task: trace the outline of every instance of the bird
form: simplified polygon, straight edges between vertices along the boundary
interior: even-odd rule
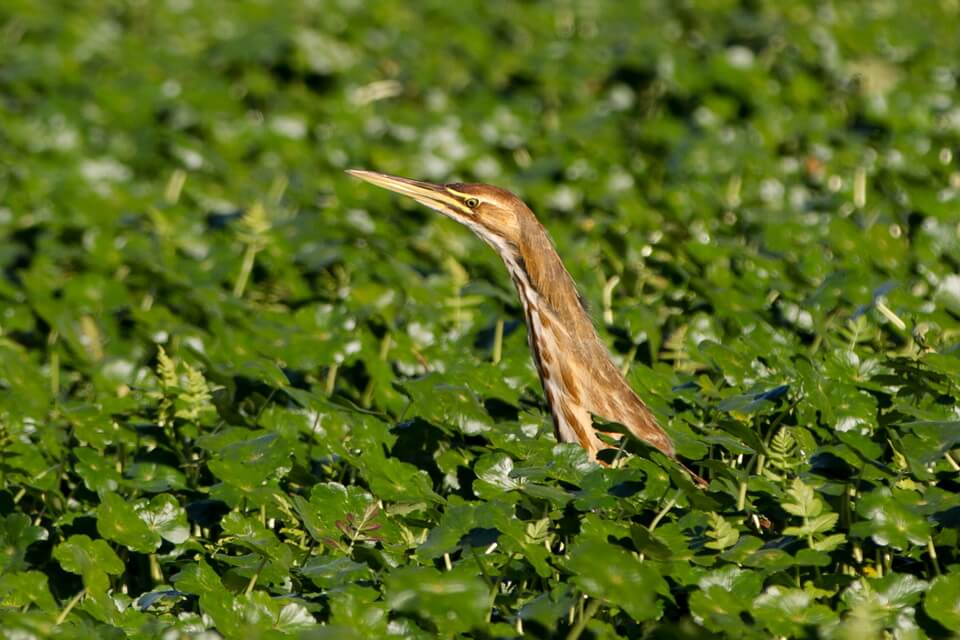
[[[469,228],[501,257],[513,282],[523,310],[529,345],[553,422],[557,441],[579,443],[592,459],[601,462],[596,455],[611,446],[600,439],[593,417],[623,425],[632,435],[676,461],[676,449],[670,437],[658,423],[653,413],[630,386],[599,336],[573,279],[565,267],[547,231],[527,205],[511,192],[493,185],[478,183],[435,184],[367,170],[351,169],[347,173],[371,184],[410,198]],[[678,462],[680,466],[701,489],[707,482]],[[623,435],[611,431],[610,436],[616,439]]]

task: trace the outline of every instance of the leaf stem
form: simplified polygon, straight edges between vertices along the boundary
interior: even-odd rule
[[[949,451],[944,454],[947,461],[953,469],[955,471],[960,471],[960,465]]]
[[[941,576],[941,571],[939,567],[936,550],[933,541],[932,536],[928,536],[927,545],[928,552],[934,571],[937,576]]]
[[[354,547],[357,541],[364,532],[364,530],[369,522],[379,513],[379,508],[371,504],[365,510],[358,524],[353,525],[353,531],[350,536],[350,542],[348,550],[348,555],[352,553]]]
[[[244,292],[254,265],[256,255],[260,248],[254,243],[249,243],[246,246],[240,271],[234,286],[233,293],[238,298],[243,297]]]
[[[500,362],[502,355],[502,351],[504,328],[504,321],[502,317],[497,320],[495,327],[494,342],[493,347],[492,360],[493,364],[497,364]]]
[[[267,561],[266,556],[262,557],[258,567],[254,574],[252,575],[250,580],[244,592],[244,596],[249,596],[252,592],[258,580],[260,574]]]
[[[168,205],[177,205],[187,178],[187,173],[182,169],[178,168],[172,172],[169,178],[164,191],[164,199]]]
[[[682,490],[678,490],[673,497],[669,500],[655,517],[647,529],[652,532],[663,518],[676,503],[676,502],[682,494]]]
[[[477,552],[475,547],[471,546],[471,553],[480,570],[483,580],[487,584],[489,591],[489,605],[487,609],[486,618],[487,624],[491,621],[496,598],[497,591],[499,584],[499,576],[497,580],[492,580],[482,559]]]
[[[332,396],[335,389],[335,384],[339,368],[338,364],[334,363],[328,368],[326,377],[324,390],[327,397]]]
[[[371,376],[361,398],[361,406],[367,410],[372,404],[374,391],[375,387],[374,378]],[[379,357],[381,361],[387,361],[392,342],[391,335],[387,332],[382,339],[380,346]]]
[[[620,276],[615,274],[610,279],[605,282],[602,292],[603,310],[603,317],[605,325],[612,325],[614,321],[614,317],[612,307],[612,295],[613,289],[620,283]]]
[[[766,461],[766,457],[764,453],[757,454],[756,475],[761,476],[763,475],[763,472]]]
[[[749,465],[745,468],[746,478],[740,482],[739,487],[737,505],[737,511],[743,511],[745,507],[745,503],[747,492],[749,476]]]
[[[155,585],[161,584],[164,580],[164,576],[162,571],[156,554],[152,553],[148,555],[149,563],[150,576],[153,583]]]
[[[60,358],[59,349],[57,344],[58,340],[58,331],[52,330],[48,337],[48,346],[50,350],[50,386],[51,394],[55,400],[60,392]]]
[[[601,599],[593,598],[584,611],[566,637],[566,640],[577,640],[580,636],[589,621],[598,611],[602,603]]]
[[[86,588],[84,588],[71,599],[60,613],[55,621],[55,625],[59,625],[63,623],[70,612],[86,593]]]
[[[482,577],[489,588],[490,587],[494,586],[484,564],[482,560],[477,553],[475,547],[472,546],[470,547],[472,555],[480,570]],[[488,619],[489,622],[489,616]]]

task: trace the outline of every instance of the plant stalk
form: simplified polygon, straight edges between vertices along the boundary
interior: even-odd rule
[[[582,614],[577,620],[575,624],[566,637],[567,640],[577,640],[580,636],[589,621],[598,611],[602,603],[600,599],[593,598],[590,602]]]
[[[86,593],[86,589],[84,588],[71,599],[60,613],[55,621],[55,625],[59,625],[63,623],[70,612]]]
[[[499,318],[496,322],[495,329],[492,359],[493,364],[497,364],[500,362],[502,355],[502,351],[504,328],[504,322],[503,318]]]

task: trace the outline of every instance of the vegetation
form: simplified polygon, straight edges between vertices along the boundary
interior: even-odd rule
[[[0,631],[4,637],[243,637],[538,637],[935,638],[960,633],[960,274],[960,46],[958,1],[856,2],[694,0],[633,2],[384,2],[272,0],[125,2],[7,0],[0,8]],[[530,203],[552,234],[619,363],[674,437],[681,455],[712,484],[698,492],[659,455],[635,444],[608,469],[588,461],[578,446],[555,443],[511,284],[495,254],[457,224],[345,176],[351,166],[431,180],[476,179],[513,189]]]

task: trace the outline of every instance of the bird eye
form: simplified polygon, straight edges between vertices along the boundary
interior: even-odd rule
[[[478,199],[474,197],[469,197],[464,202],[467,207],[473,209],[477,207],[480,203]]]

